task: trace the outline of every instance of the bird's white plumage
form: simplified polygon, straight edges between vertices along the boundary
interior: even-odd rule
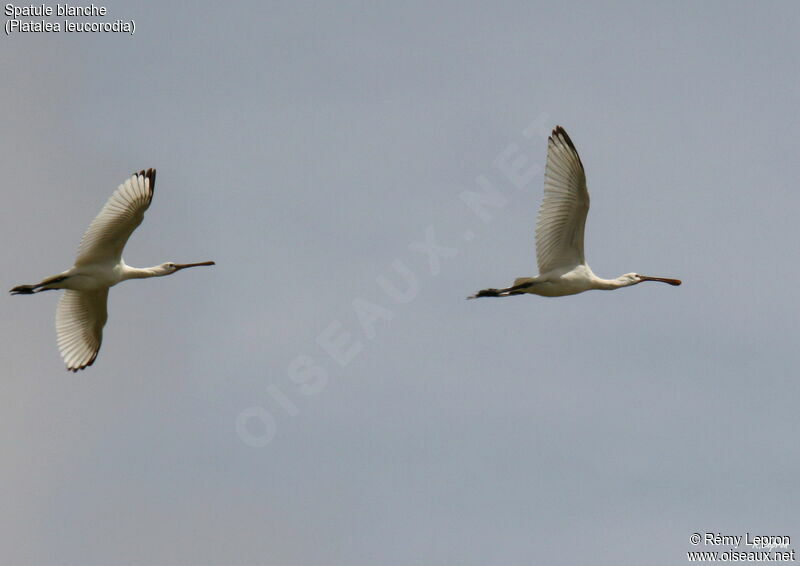
[[[136,268],[126,265],[122,259],[122,251],[132,233],[140,224],[152,200],[156,173],[155,168],[135,173],[116,189],[84,234],[74,266],[59,274],[46,278],[37,284],[18,285],[9,291],[15,295],[28,295],[48,290],[65,289],[64,294],[59,302],[56,315],[57,343],[68,370],[75,372],[92,364],[96,358],[102,342],[102,331],[107,319],[107,300],[109,288],[124,280],[166,276],[186,268],[214,265],[213,261],[184,264],[169,262],[148,268]]]
[[[119,262],[124,247],[131,234],[142,222],[144,215],[152,200],[155,181],[155,169],[150,169],[133,175],[118,187],[92,222],[82,238],[75,263],[78,266],[92,263]]]
[[[557,127],[549,139],[545,173],[544,198],[540,207],[535,233],[538,269],[542,274],[558,268],[571,268],[585,263],[584,248],[584,229],[589,207],[589,197],[584,169],[574,145],[563,128]]]
[[[611,280],[601,279],[594,274],[586,262],[584,251],[584,239],[585,225],[590,203],[585,172],[576,148],[564,128],[556,126],[548,140],[547,161],[545,171],[544,196],[539,212],[536,228],[536,247],[539,275],[535,277],[519,277],[510,287],[499,289],[492,288],[482,290],[467,298],[490,297],[504,297],[523,294],[532,294],[550,297],[572,295],[593,289],[610,290],[631,286],[646,281],[657,281],[676,286],[681,284],[681,280],[628,273]]]
[[[66,289],[59,301],[56,316],[57,341],[60,352],[68,370],[77,371],[91,365],[94,361],[99,351],[102,340],[102,331],[107,319],[107,306],[108,288],[104,287],[93,291],[79,291]]]
[[[134,174],[117,188],[91,223],[81,241],[75,263],[76,267],[104,264],[120,264],[122,252],[131,234],[141,223],[152,200],[155,180],[155,169],[151,169]],[[107,306],[108,286],[93,290],[66,290],[59,301],[56,317],[57,340],[60,351],[68,370],[76,371],[92,364],[98,354],[102,341],[102,331],[107,319]]]

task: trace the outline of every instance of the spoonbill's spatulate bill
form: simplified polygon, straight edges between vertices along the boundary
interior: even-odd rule
[[[156,174],[155,168],[134,174],[117,188],[84,234],[73,267],[34,285],[20,285],[10,290],[12,294],[31,294],[48,290],[65,289],[58,304],[56,316],[57,342],[62,356],[68,370],[75,372],[93,364],[101,345],[103,328],[107,319],[107,300],[109,288],[124,280],[170,275],[185,268],[214,265],[213,261],[184,264],[168,262],[149,268],[136,268],[126,265],[122,257],[123,248],[133,231],[139,226],[152,200]]]
[[[584,255],[584,228],[589,206],[589,197],[584,169],[575,146],[564,129],[558,125],[549,137],[543,202],[540,207],[536,229],[536,248],[539,273],[537,277],[517,278],[512,286],[500,289],[485,289],[467,298],[490,297],[502,297],[524,294],[533,294],[550,297],[570,295],[594,289],[611,290],[638,284],[644,281],[657,281],[676,286],[681,284],[680,280],[629,273],[612,280],[601,279],[594,274],[586,262]]]

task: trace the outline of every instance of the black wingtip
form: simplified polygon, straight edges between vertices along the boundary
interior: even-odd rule
[[[93,354],[92,358],[87,363],[83,364],[78,367],[66,367],[67,371],[74,373],[81,371],[94,364],[98,356],[99,352],[99,347]]]
[[[573,150],[577,153],[577,149],[566,131],[563,127],[557,125],[553,130],[551,135],[551,139],[558,137],[562,138],[565,143]]]
[[[565,143],[574,153],[577,158],[580,165],[583,170],[583,165],[581,161],[576,147],[569,136],[565,129],[558,124],[553,130],[549,139],[551,143],[555,141],[555,139],[559,139]]]
[[[146,170],[141,170],[137,173],[132,174],[136,176],[144,177],[149,180],[149,187],[151,194],[154,192],[154,189],[156,177],[156,168],[149,168]]]
[[[156,169],[154,168],[148,168],[145,174],[146,178],[150,181],[150,185],[151,191],[154,190],[155,183],[156,177]]]

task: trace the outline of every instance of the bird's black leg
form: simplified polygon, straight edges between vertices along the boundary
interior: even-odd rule
[[[47,286],[64,281],[68,276],[57,276],[46,280],[45,280],[38,284],[34,285],[20,285],[13,288],[9,291],[13,295],[24,294],[26,295],[48,290],[56,290],[53,288]]]
[[[12,295],[25,294],[33,294],[38,286],[36,285],[20,285],[11,289],[10,292]]]
[[[493,289],[495,288],[485,289],[480,291],[474,295],[467,297],[471,299],[483,297],[502,297],[514,295],[525,294],[525,289],[532,285],[528,282],[503,289]]]
[[[480,291],[471,297],[469,298],[492,297],[497,297],[501,296],[501,290],[495,289],[485,289]]]

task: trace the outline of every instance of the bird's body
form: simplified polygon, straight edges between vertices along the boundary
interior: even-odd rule
[[[657,281],[680,286],[681,280],[647,276],[631,273],[609,280],[596,277],[584,258],[584,230],[590,202],[584,169],[575,146],[563,128],[557,125],[549,138],[543,203],[540,208],[536,229],[536,245],[539,276],[517,278],[512,286],[501,289],[485,289],[467,298],[490,297],[501,297],[524,294],[534,294],[547,297],[555,297],[575,294],[590,290],[612,290],[637,284],[646,281]]]
[[[19,285],[11,290],[11,294],[32,294],[48,290],[64,289],[57,308],[56,321],[59,348],[69,371],[78,371],[94,363],[102,341],[102,331],[107,319],[107,298],[109,288],[125,280],[169,275],[185,268],[215,264],[211,261],[191,264],[177,264],[170,262],[148,268],[136,268],[126,265],[121,255],[128,238],[141,222],[152,199],[156,173],[153,168],[134,174],[116,190],[90,225],[82,239],[74,265],[69,269],[33,285]]]
[[[600,281],[587,265],[579,265],[570,270],[558,269],[537,277],[525,277],[516,279],[513,286],[521,286],[526,292],[548,297],[553,297],[577,294],[595,288],[593,284],[595,280]]]

